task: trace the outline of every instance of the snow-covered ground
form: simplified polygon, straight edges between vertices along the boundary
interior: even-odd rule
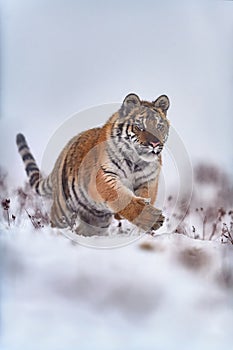
[[[180,234],[164,234],[153,237],[147,235],[127,246],[113,249],[91,249],[74,243],[56,231],[48,227],[38,230],[34,229],[29,221],[20,228],[1,226],[0,244],[1,250],[1,341],[0,346],[2,350],[48,350],[99,349],[103,350],[122,349],[151,349],[232,350],[233,338],[233,245],[218,242],[195,240]]]

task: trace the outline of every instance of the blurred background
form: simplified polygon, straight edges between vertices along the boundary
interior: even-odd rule
[[[170,97],[171,105],[169,116],[172,125],[180,136],[193,162],[202,160],[216,163],[231,173],[233,160],[232,133],[232,94],[233,74],[232,70],[233,54],[233,1],[174,1],[162,2],[149,0],[141,1],[101,1],[25,0],[10,0],[1,2],[1,113],[0,124],[2,132],[0,154],[1,163],[8,171],[15,183],[20,184],[26,178],[23,171],[15,172],[15,166],[22,167],[15,145],[15,134],[20,131],[26,135],[37,160],[41,163],[43,152],[54,132],[70,115],[93,106],[106,103],[121,102],[128,92],[134,92],[144,99],[152,100],[164,93]],[[93,118],[93,126],[104,122],[109,115]],[[87,128],[84,120],[80,118],[80,130]]]

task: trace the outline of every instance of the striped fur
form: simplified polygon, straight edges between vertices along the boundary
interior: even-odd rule
[[[32,188],[40,195],[47,196],[51,196],[52,194],[52,187],[51,178],[49,175],[46,179],[42,179],[42,177],[40,171],[32,154],[29,148],[24,136],[22,134],[18,134],[16,138],[16,142],[18,147],[18,150],[21,156],[25,166],[25,170],[29,178],[29,182]]]
[[[156,199],[159,175],[161,167],[161,152],[168,135],[169,125],[166,115],[169,104],[167,96],[163,95],[153,102],[141,101],[137,95],[131,93],[125,99],[119,111],[114,114],[102,128],[96,128],[85,131],[71,139],[61,152],[50,175],[43,179],[39,169],[23,135],[18,133],[16,140],[19,152],[24,162],[31,187],[40,195],[51,197],[53,201],[50,216],[52,226],[61,228],[72,227],[74,222],[78,222],[76,233],[86,235],[104,234],[112,221],[113,216],[126,219],[144,230],[157,229],[163,224],[164,218],[160,210],[156,209],[153,205]]]

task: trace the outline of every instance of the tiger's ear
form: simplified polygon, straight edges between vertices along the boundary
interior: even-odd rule
[[[128,94],[125,98],[123,102],[123,106],[131,109],[132,108],[140,105],[140,103],[141,103],[139,98],[136,94],[130,93],[132,94]]]
[[[158,108],[159,108],[164,112],[165,116],[170,105],[170,103],[169,99],[166,95],[162,95],[159,97],[153,102],[155,107]]]

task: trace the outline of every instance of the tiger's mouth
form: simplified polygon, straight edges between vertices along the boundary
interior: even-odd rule
[[[148,161],[152,161],[159,156],[163,149],[163,144],[159,143],[161,144],[155,146],[142,144],[138,145],[137,150],[138,154],[146,160]]]
[[[164,145],[160,144],[157,146],[152,148],[152,151],[150,148],[150,152],[156,155],[158,155],[162,152],[163,148],[163,146]]]
[[[142,144],[142,146],[145,152],[150,154],[157,155],[157,156],[162,152],[163,148],[163,144],[160,140],[156,139],[157,140],[146,142],[148,143]]]

